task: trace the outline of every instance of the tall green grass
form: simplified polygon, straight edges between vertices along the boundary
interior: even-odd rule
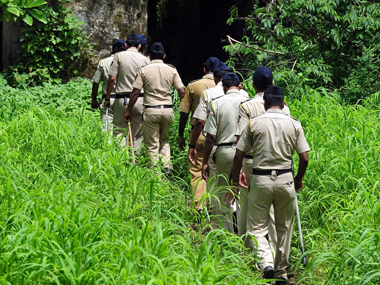
[[[171,131],[171,141],[175,177],[171,180],[144,167],[144,163],[129,164],[129,156],[102,132],[97,112],[89,111],[86,102],[90,96],[91,84],[84,79],[64,85],[20,90],[3,87],[0,97],[0,141],[0,284],[260,284],[259,274],[255,269],[255,257],[244,248],[240,239],[223,231],[207,232],[195,231],[188,208],[191,203],[186,151],[180,152],[177,145],[178,113]],[[380,215],[379,190],[380,177],[379,122],[379,95],[353,106],[340,104],[331,94],[310,90],[299,100],[288,100],[292,115],[301,121],[311,148],[309,165],[303,190],[298,196],[309,265],[304,269],[300,263],[299,239],[296,226],[292,244],[291,262],[297,284],[379,284]]]

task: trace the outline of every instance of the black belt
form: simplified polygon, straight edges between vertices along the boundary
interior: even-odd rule
[[[131,93],[119,93],[115,95],[117,96],[116,97],[117,99],[122,98],[127,98],[129,99],[131,95]],[[143,97],[144,95],[144,93],[140,93],[138,97]]]
[[[253,169],[252,172],[253,175],[271,175],[273,170],[261,170]],[[292,171],[292,169],[286,169],[284,170],[274,170],[278,176],[279,175],[284,174]]]
[[[253,159],[253,155],[245,155],[245,158],[248,159]]]
[[[236,143],[224,143],[216,145],[219,147],[222,146],[231,146],[235,144]]]
[[[115,99],[116,98],[116,94],[112,94],[111,93],[110,98]],[[105,95],[103,95],[102,98],[103,99],[107,96]]]
[[[174,106],[172,105],[159,105],[151,106],[147,105],[149,106],[143,106],[146,108],[171,108]]]

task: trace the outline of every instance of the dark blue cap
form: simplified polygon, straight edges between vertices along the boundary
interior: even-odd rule
[[[281,88],[276,85],[272,85],[266,89],[265,92],[266,93],[268,93],[278,95],[284,95],[283,90],[282,92]]]
[[[204,66],[206,66],[209,70],[214,71],[216,66],[220,63],[220,60],[218,58],[214,57],[209,57],[211,58],[208,58],[204,64]]]
[[[214,71],[215,72],[219,70],[230,70],[228,66],[224,63],[222,62],[220,62],[215,66]]]
[[[131,40],[138,39],[139,41],[139,38],[137,34],[134,33],[130,34],[127,38],[127,40]]]
[[[273,75],[271,71],[268,67],[259,67],[255,72],[253,76],[254,80],[256,80],[262,83],[271,83],[273,80]]]
[[[141,44],[143,45],[146,44],[146,36],[144,35],[138,35],[138,39],[139,39]]]
[[[227,73],[223,78],[223,82],[225,80],[235,81],[240,82],[240,80],[238,76],[234,73],[232,72]]]
[[[113,44],[112,48],[115,49],[119,50],[124,48],[125,51],[125,41],[123,39],[119,39],[117,40],[113,43]]]
[[[150,51],[159,52],[165,52],[163,45],[159,42],[154,43],[151,47],[150,50]]]

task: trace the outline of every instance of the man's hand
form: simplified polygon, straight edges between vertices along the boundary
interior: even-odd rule
[[[298,179],[297,178],[297,177],[294,178],[295,188],[296,192],[300,192],[302,190],[303,184],[302,180]]]
[[[207,182],[208,182],[208,178],[210,171],[209,165],[208,164],[204,164],[202,167],[202,178]]]
[[[128,124],[131,120],[131,113],[127,110],[123,118],[124,118],[124,122],[125,120]]]
[[[91,104],[91,108],[94,109],[100,108],[99,107],[99,102],[96,100],[92,100]]]
[[[104,104],[104,109],[105,109],[109,108],[110,104],[110,103],[109,99],[107,102],[105,99]]]
[[[198,160],[197,152],[195,148],[189,148],[189,151],[188,158],[192,165],[195,165],[196,164],[196,160]]]
[[[236,199],[239,200],[239,190],[238,186],[231,185],[231,191],[227,192],[224,196],[224,197],[229,204],[233,205]]]
[[[243,188],[248,189],[248,185],[247,187],[248,184],[246,180],[246,177],[244,172],[240,172],[242,173],[239,176],[239,186]]]
[[[186,150],[185,149],[186,142],[184,138],[183,137],[179,137],[178,139],[179,149],[182,151]]]

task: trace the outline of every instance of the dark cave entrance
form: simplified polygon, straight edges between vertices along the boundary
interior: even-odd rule
[[[235,23],[231,26],[227,25],[227,20],[229,17],[229,9],[235,4],[239,9],[239,16],[249,13],[255,1],[249,0],[234,1],[202,0],[172,0],[168,1],[160,0],[148,0],[148,29],[149,43],[160,41],[164,45],[167,56],[165,61],[176,66],[185,86],[189,82],[195,79],[201,78],[203,65],[202,64],[209,56],[215,56],[224,61],[228,59],[228,54],[223,50],[223,46],[228,43],[220,41],[228,35],[239,40],[243,36],[244,26],[244,22]]]

